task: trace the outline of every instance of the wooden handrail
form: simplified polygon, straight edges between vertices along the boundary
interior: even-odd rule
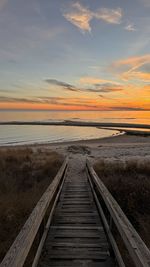
[[[2,262],[0,265],[0,267],[22,267],[24,264],[29,252],[37,234],[42,221],[43,220],[48,208],[52,202],[56,192],[58,188],[65,173],[67,166],[68,162],[67,158],[62,165],[60,169],[54,179],[40,199],[27,220],[17,237],[7,253]]]
[[[139,235],[129,221],[116,201],[112,196],[94,170],[88,159],[87,160],[86,165],[90,176],[92,179],[92,181],[96,187],[102,198],[110,214],[110,215],[114,222],[116,227],[117,228],[132,259],[136,267],[150,267],[150,252],[149,250]]]

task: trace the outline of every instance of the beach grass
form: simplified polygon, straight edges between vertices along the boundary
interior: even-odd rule
[[[150,229],[150,169],[150,159],[146,159],[140,158],[142,159],[116,160],[110,160],[108,159],[104,160],[100,160],[96,163],[94,167],[97,173],[116,200],[121,207],[124,212],[139,234],[148,247],[150,247],[150,235],[149,237]]]
[[[15,148],[11,149],[1,149],[0,152],[0,219],[0,262],[8,250],[12,243],[34,207],[39,199],[53,179],[60,167],[63,161],[63,157],[55,152],[48,150],[43,152],[41,149],[20,148]]]

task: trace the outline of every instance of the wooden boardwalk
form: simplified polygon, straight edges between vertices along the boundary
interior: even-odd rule
[[[93,197],[86,173],[85,168],[85,163],[79,159],[78,162],[78,168],[74,165],[74,161],[70,160],[63,188],[62,189],[59,200],[56,207],[51,225],[46,239],[38,265],[38,267],[46,267],[53,266],[61,267],[65,266],[72,267],[78,267],[82,266],[93,267],[107,267],[114,266],[109,253],[109,247],[101,221]]]
[[[25,266],[30,267],[106,267],[128,267],[130,264],[126,264],[124,258],[116,241],[116,237],[119,235],[131,260],[135,267],[150,267],[150,251],[144,243],[121,209],[116,201],[107,189],[100,178],[95,172],[89,160],[85,155],[71,155],[70,159],[66,158],[57,174],[40,199],[22,228],[0,265],[0,267],[21,267]],[[113,257],[109,254],[111,249]]]

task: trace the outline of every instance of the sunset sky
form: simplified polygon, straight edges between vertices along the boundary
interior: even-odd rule
[[[64,0],[0,0],[0,109],[22,109],[79,110],[150,110],[150,0],[82,0],[78,1]]]

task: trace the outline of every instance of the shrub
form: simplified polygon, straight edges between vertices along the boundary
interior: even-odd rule
[[[56,174],[61,165],[63,161],[63,157],[55,152],[47,150],[44,153],[42,150],[33,152],[33,150],[28,148],[20,149],[22,148],[14,148],[10,149],[1,149],[0,152],[0,241],[0,262],[4,256],[18,233],[28,217],[30,213]]]
[[[142,159],[126,160],[123,161],[119,160],[102,160],[98,161],[95,165],[95,169],[97,173],[116,200],[123,210],[144,241],[150,248],[150,239],[149,235],[150,231],[150,223],[149,225],[150,219],[150,159]]]

